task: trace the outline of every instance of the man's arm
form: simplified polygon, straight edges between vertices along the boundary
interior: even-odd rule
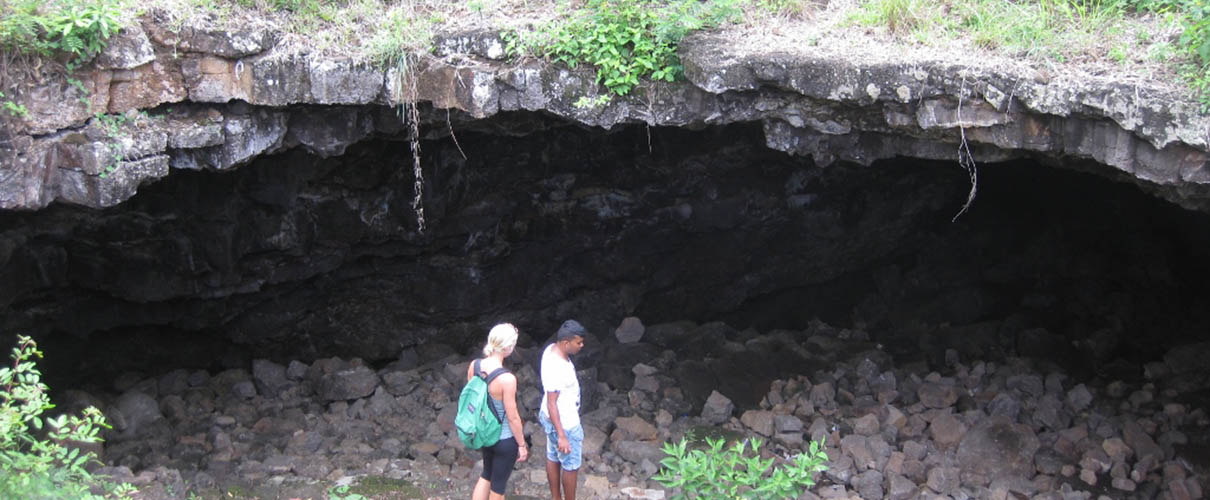
[[[570,444],[562,425],[558,409],[557,401],[560,394],[560,391],[550,391],[546,393],[546,405],[549,418],[557,433],[558,437],[557,449],[563,453],[570,453]]]

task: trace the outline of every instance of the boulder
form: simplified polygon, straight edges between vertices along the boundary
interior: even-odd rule
[[[963,436],[957,448],[957,461],[961,466],[963,473],[971,474],[992,480],[1002,476],[1033,477],[1035,470],[1035,455],[1040,447],[1040,441],[1029,426],[1015,423],[1005,417],[992,416],[983,420]]]
[[[617,418],[614,423],[615,428],[612,439],[616,441],[634,440],[645,441],[656,441],[659,437],[659,431],[650,423],[638,416],[631,416]]]
[[[651,442],[643,441],[622,441],[612,443],[611,448],[617,455],[630,462],[636,464],[640,464],[646,460],[652,463],[658,463],[666,456],[660,446]]]
[[[758,434],[765,437],[770,437],[774,435],[775,429],[774,415],[771,411],[763,410],[747,410],[741,416],[740,421],[746,426]]]
[[[921,385],[917,391],[917,395],[921,403],[928,408],[938,409],[952,406],[957,402],[959,395],[958,389],[952,381],[940,381],[938,382],[927,382]]]
[[[357,365],[352,367],[339,370],[324,376],[315,383],[316,396],[325,402],[341,401],[362,398],[371,395],[379,383],[379,378],[374,371],[363,365]]]
[[[620,344],[628,344],[637,342],[641,340],[645,332],[645,328],[640,319],[636,317],[625,317],[620,324],[615,330],[615,337]]]
[[[703,408],[701,414],[701,418],[708,424],[715,425],[723,423],[730,419],[735,407],[729,398],[716,391],[712,391]]]
[[[945,450],[957,445],[967,432],[968,428],[966,424],[954,416],[949,414],[944,414],[936,417],[929,423],[929,434],[939,449]]]
[[[151,396],[139,391],[131,390],[119,396],[106,414],[107,420],[117,434],[117,439],[129,439],[137,437],[147,426],[163,417],[157,400]]]
[[[286,367],[266,359],[257,359],[252,361],[252,378],[258,391],[263,395],[270,398],[275,397],[284,389],[293,383],[286,377]]]

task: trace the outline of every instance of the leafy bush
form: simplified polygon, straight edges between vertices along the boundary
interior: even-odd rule
[[[587,0],[583,8],[573,12],[568,20],[549,25],[533,34],[514,33],[508,42],[513,53],[530,49],[573,67],[580,63],[590,64],[597,69],[597,82],[616,94],[625,95],[644,78],[671,82],[681,75],[683,70],[676,52],[679,43],[685,35],[693,31],[718,25],[739,15],[737,0],[713,0],[705,2],[694,0],[679,0],[669,3],[647,0]]]
[[[39,0],[14,0],[0,2],[0,50],[12,53],[50,56],[60,53],[69,55],[69,64],[93,57],[104,48],[108,38],[119,31],[123,25],[125,0],[60,0],[47,2]]]
[[[41,374],[31,359],[43,356],[29,336],[18,336],[18,346],[12,350],[13,366],[0,368],[0,498],[83,499],[127,498],[133,490],[129,485],[113,486],[92,476],[85,467],[96,460],[95,454],[64,445],[68,441],[91,443],[99,442],[99,430],[108,427],[100,411],[92,407],[85,409],[82,416],[62,415],[52,418],[43,418],[43,413],[52,408],[45,384],[41,383]]]
[[[1183,0],[1183,15],[1185,28],[1178,42],[1195,61],[1186,67],[1184,73],[1197,93],[1204,109],[1210,108],[1210,4],[1202,0]]]
[[[1210,109],[1210,4],[1205,0],[1101,0],[1121,4],[1122,10],[1132,10],[1138,12],[1149,12],[1176,18],[1183,28],[1178,41],[1178,50],[1184,53],[1189,60],[1182,69],[1182,73],[1189,82],[1205,109]]]
[[[762,459],[759,454],[761,439],[751,439],[751,451],[747,450],[749,441],[740,441],[725,449],[723,439],[706,438],[707,450],[688,449],[687,441],[683,439],[678,443],[666,443],[662,449],[667,456],[660,464],[663,468],[653,479],[676,491],[672,500],[693,499],[711,500],[732,499],[776,499],[793,498],[815,484],[814,474],[826,470],[827,455],[820,442],[811,442],[807,452],[793,457],[788,463],[773,468],[774,458]]]

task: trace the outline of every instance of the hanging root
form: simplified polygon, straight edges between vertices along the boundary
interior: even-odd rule
[[[450,112],[448,108],[446,110],[447,125],[450,136],[459,152],[463,160],[467,160],[467,157],[465,153],[462,149],[458,141],[454,132],[450,118]]]
[[[977,166],[970,151],[968,143],[965,134],[965,130],[962,119],[962,100],[966,92],[966,82],[964,76],[962,89],[959,95],[957,110],[957,116],[960,133],[960,143],[958,147],[958,161],[959,165],[966,170],[969,176],[971,184],[971,188],[966,201],[957,214],[952,218],[951,222],[956,222],[957,219],[967,212],[976,197],[978,181]]]
[[[420,160],[419,125],[420,120],[417,103],[418,90],[415,69],[407,54],[402,54],[397,61],[397,68],[399,72],[400,98],[399,113],[401,119],[408,127],[408,137],[412,160],[412,168],[414,178],[412,208],[417,218],[417,231],[423,235],[425,228],[425,218],[423,202],[423,190],[424,186],[423,171]]]

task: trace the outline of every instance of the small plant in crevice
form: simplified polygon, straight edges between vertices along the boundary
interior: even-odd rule
[[[485,0],[469,0],[466,5],[473,12],[479,17],[482,18],[484,17],[484,12],[488,10],[488,6]]]
[[[17,118],[23,118],[28,117],[29,113],[27,108],[23,105],[7,99],[7,95],[3,92],[0,92],[0,108],[10,116]]]
[[[123,158],[122,147],[119,143],[111,142],[106,145],[108,152],[108,160],[104,167],[98,175],[99,178],[104,178],[116,171]]]
[[[110,137],[115,137],[124,133],[122,127],[130,121],[127,116],[123,114],[115,114],[95,113],[94,119],[100,129]]]
[[[95,113],[94,121],[100,130],[106,134],[107,162],[97,177],[105,178],[116,170],[123,158],[124,147],[120,142],[130,134],[123,128],[134,119],[125,114],[115,114]]]
[[[608,94],[602,94],[594,97],[582,96],[576,100],[572,105],[578,109],[594,109],[599,108],[607,104],[611,101],[611,96]]]

